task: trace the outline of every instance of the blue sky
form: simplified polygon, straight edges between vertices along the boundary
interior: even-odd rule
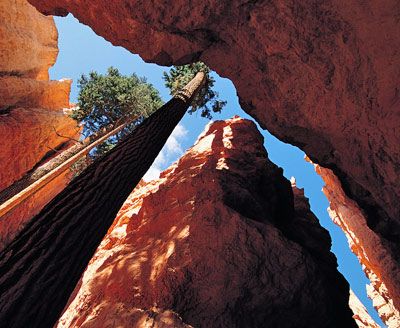
[[[55,17],[56,24],[59,32],[59,44],[60,52],[56,63],[50,71],[51,79],[70,78],[74,80],[71,95],[71,101],[76,103],[78,91],[76,83],[81,74],[94,70],[104,74],[109,66],[117,67],[122,74],[130,74],[134,72],[141,76],[145,76],[160,92],[162,97],[166,102],[169,98],[169,92],[164,86],[161,73],[169,68],[146,63],[137,55],[135,55],[120,47],[115,47],[101,37],[97,36],[90,28],[79,23],[73,16],[69,15],[65,18]],[[260,129],[265,139],[265,146],[272,161],[284,169],[284,174],[289,180],[293,175],[296,179],[297,187],[305,189],[305,194],[310,200],[312,210],[319,219],[322,226],[329,230],[333,241],[332,250],[338,258],[339,269],[349,282],[352,289],[366,307],[377,323],[384,327],[372,306],[372,302],[366,296],[365,286],[368,282],[357,259],[350,251],[344,234],[330,219],[326,210],[329,204],[322,192],[323,181],[315,172],[313,166],[304,160],[304,153],[297,148],[279,141],[266,131]],[[186,114],[148,173],[148,178],[155,177],[159,171],[164,169],[181,156],[186,149],[191,146],[209,121],[195,114],[191,115]],[[214,120],[230,118],[235,115],[251,119],[239,106],[235,88],[230,80],[216,76],[215,87],[222,99],[227,101],[227,106],[220,115],[214,115]]]

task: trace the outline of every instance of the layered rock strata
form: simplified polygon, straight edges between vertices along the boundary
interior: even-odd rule
[[[391,328],[400,327],[400,316],[398,304],[400,304],[400,270],[399,264],[396,260],[396,254],[392,253],[390,246],[383,242],[375,232],[368,227],[366,218],[363,212],[354,201],[348,198],[343,190],[339,180],[331,170],[316,165],[316,171],[323,179],[325,183],[323,190],[330,203],[328,212],[333,221],[344,231],[349,243],[350,248],[358,258],[364,271],[371,282],[367,289],[368,294],[383,321]]]
[[[102,327],[110,325],[125,327],[141,327],[145,324],[153,324],[157,327],[171,327],[189,325],[196,327],[264,327],[266,323],[272,327],[357,327],[348,306],[349,290],[348,284],[338,272],[336,260],[330,251],[331,239],[312,213],[302,191],[294,187],[282,176],[282,171],[268,160],[262,137],[253,122],[236,117],[229,120],[215,122],[209,125],[193,147],[178,161],[161,174],[160,179],[138,186],[124,204],[108,233],[97,250],[70,299],[69,305],[58,323],[58,327]]]
[[[64,149],[73,143],[72,139],[79,138],[80,131],[75,121],[68,117],[65,110],[70,108],[69,99],[71,80],[49,81],[48,69],[55,63],[58,54],[57,39],[57,32],[53,19],[43,15],[25,0],[1,0],[0,5],[0,149],[0,191],[8,187],[48,159],[59,150]],[[0,249],[10,242],[30,218],[37,214],[44,205],[63,189],[70,179],[70,174],[64,173],[23,203],[13,210],[0,218]]]
[[[32,169],[45,155],[66,144],[70,143],[71,138],[76,138],[79,134],[76,123],[64,114],[63,109],[69,107],[69,96],[71,80],[49,81],[48,69],[54,64],[58,53],[57,40],[57,32],[53,19],[43,15],[25,0],[3,0],[0,4],[0,124],[0,191],[20,178],[28,171]]]
[[[341,182],[347,196],[356,201],[365,214],[368,226],[396,253],[400,254],[399,242],[400,238],[399,175],[400,150],[398,146],[400,119],[400,26],[398,0],[364,2],[355,0],[343,1],[334,0],[324,1],[249,1],[245,0],[203,1],[197,0],[189,2],[160,0],[153,2],[119,0],[115,1],[29,0],[45,14],[65,15],[70,12],[82,22],[92,27],[95,32],[113,43],[140,55],[147,61],[164,65],[179,64],[202,60],[221,75],[230,78],[237,88],[243,109],[255,118],[260,124],[282,140],[298,146],[316,163],[332,169]]]

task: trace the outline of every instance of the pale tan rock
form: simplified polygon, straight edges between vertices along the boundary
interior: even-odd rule
[[[394,305],[390,295],[384,282],[380,281],[380,279],[372,272],[366,271],[368,276],[371,281],[371,285],[367,285],[367,293],[369,297],[373,300],[373,305],[376,309],[383,322],[387,325],[388,328],[396,328],[400,327],[400,313],[398,309]]]
[[[323,190],[330,203],[328,212],[333,221],[343,230],[348,240],[350,248],[358,258],[366,275],[371,280],[371,285],[367,288],[369,297],[373,300],[373,304],[381,318],[390,328],[400,327],[400,317],[398,304],[400,304],[400,268],[396,258],[397,254],[393,254],[391,247],[367,225],[367,220],[363,212],[354,201],[347,197],[338,179],[331,170],[315,165],[316,171],[323,179],[325,183]]]
[[[380,328],[380,327],[372,318],[367,311],[365,307],[351,289],[350,292],[349,305],[352,310],[354,314],[353,318],[354,318],[359,328]]]

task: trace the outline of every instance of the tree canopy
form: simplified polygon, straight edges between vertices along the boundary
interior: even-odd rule
[[[73,110],[71,117],[80,122],[83,126],[83,135],[86,137],[95,133],[110,125],[116,125],[120,123],[124,123],[129,120],[134,120],[126,128],[97,148],[94,154],[101,155],[116,144],[122,137],[131,131],[136,125],[163,105],[163,102],[159,94],[158,90],[148,83],[144,77],[139,77],[135,74],[128,76],[124,76],[115,67],[110,67],[105,75],[92,71],[88,76],[82,75],[78,82],[79,92],[77,108]]]
[[[189,113],[193,113],[199,109],[201,112],[201,116],[210,119],[212,118],[212,113],[220,113],[223,108],[226,104],[226,101],[219,100],[219,95],[213,88],[215,80],[211,75],[211,71],[210,68],[201,62],[194,63],[181,66],[173,66],[169,72],[164,72],[163,77],[165,81],[165,86],[170,90],[170,94],[173,96],[179,91],[195,76],[197,72],[202,71],[206,74],[206,80],[204,85],[194,99],[189,110]]]
[[[95,149],[91,154],[91,159],[103,154],[113,147],[123,137],[134,129],[137,125],[163,105],[163,102],[157,89],[147,82],[144,77],[139,77],[135,74],[124,76],[115,67],[110,67],[104,75],[92,70],[88,75],[83,74],[78,81],[79,92],[78,105],[70,116],[83,125],[83,136],[88,137],[97,133],[110,125],[115,126],[132,120],[132,123]],[[163,74],[165,85],[170,90],[170,94],[174,95],[184,87],[199,71],[203,71],[206,76],[205,82],[202,88],[192,101],[189,113],[201,110],[201,116],[211,119],[213,113],[220,113],[227,102],[219,100],[219,95],[213,88],[215,81],[209,68],[201,62],[191,64],[172,67],[170,71]]]

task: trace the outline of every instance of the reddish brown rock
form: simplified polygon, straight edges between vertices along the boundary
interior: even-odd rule
[[[289,182],[282,175],[282,171],[268,160],[261,135],[252,122],[236,117],[230,120],[211,123],[194,146],[178,161],[160,175],[160,179],[141,185],[130,195],[90,263],[70,300],[70,304],[59,321],[58,327],[103,327],[107,325],[123,327],[143,327],[145,318],[158,318],[160,313],[172,316],[163,327],[175,327],[177,322],[199,327],[264,327],[266,323],[272,327],[356,327],[348,303],[349,291],[348,284],[338,272],[336,259],[329,251],[331,244],[328,232],[321,228],[301,190],[294,188],[294,195]]]
[[[368,227],[366,219],[362,211],[355,202],[346,196],[338,179],[331,170],[316,165],[316,171],[323,179],[325,183],[323,190],[329,201],[330,205],[328,212],[333,221],[343,230],[348,240],[351,249],[359,259],[364,271],[372,284],[367,288],[369,297],[373,300],[374,305],[383,321],[391,328],[396,328],[400,326],[400,316],[398,304],[400,304],[400,291],[398,287],[400,284],[400,267],[396,259],[397,254],[393,254],[391,248],[372,230]]]
[[[270,1],[225,0],[193,1],[188,2],[159,0],[153,2],[125,0],[110,1],[42,0],[29,0],[46,14],[66,15],[69,11],[82,22],[92,27],[95,32],[115,44],[123,46],[148,61],[165,65],[186,63],[200,59],[221,75],[230,78],[236,86],[244,110],[258,120],[260,124],[282,140],[300,146],[314,162],[332,169],[339,178],[348,196],[356,201],[366,214],[368,224],[398,255],[400,235],[399,176],[400,149],[398,145],[400,120],[400,26],[398,0],[373,1],[339,0],[317,1],[313,0],[297,1],[276,0]]]

